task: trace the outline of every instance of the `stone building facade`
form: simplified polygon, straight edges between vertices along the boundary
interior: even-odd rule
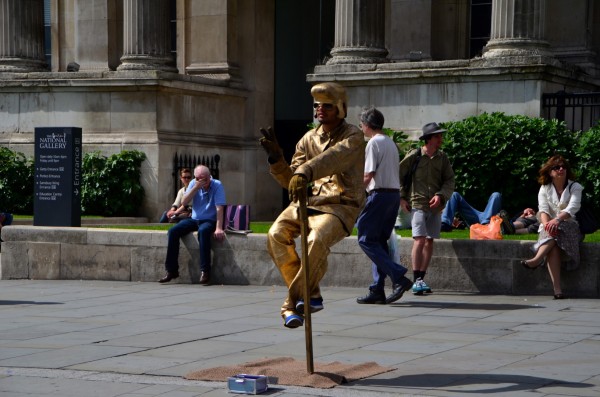
[[[480,113],[496,111],[533,116],[541,115],[541,95],[562,90],[581,92],[598,91],[600,83],[600,5],[588,0],[305,0],[6,0],[0,0],[0,144],[33,155],[33,129],[38,126],[74,126],[83,128],[84,151],[101,150],[107,155],[126,149],[140,149],[147,154],[142,176],[147,198],[140,206],[141,214],[155,219],[172,201],[173,154],[220,155],[220,179],[225,183],[229,203],[251,204],[253,220],[272,220],[281,208],[281,191],[267,174],[266,159],[257,144],[258,128],[294,119],[298,127],[293,131],[279,131],[282,142],[290,148],[313,118],[308,87],[315,82],[335,80],[349,87],[349,115],[357,115],[362,106],[371,104],[383,109],[388,127],[416,133],[428,121],[457,120]],[[293,104],[288,104],[292,92],[303,92]]]

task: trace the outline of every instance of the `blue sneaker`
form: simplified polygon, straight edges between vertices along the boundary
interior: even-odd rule
[[[297,328],[303,325],[304,320],[302,316],[295,314],[290,314],[292,315],[284,316],[284,326],[288,328]]]
[[[433,292],[429,286],[428,286],[424,280],[421,280],[421,286],[424,292],[427,293],[431,293]]]
[[[311,313],[315,313],[319,311],[323,310],[324,306],[323,304],[323,300],[322,296],[317,298],[310,298],[310,301]],[[304,300],[300,298],[297,302],[296,307],[296,311],[300,313],[304,313]]]
[[[412,293],[415,295],[424,295],[422,294],[426,291],[425,287],[429,288],[427,286],[421,278],[418,278],[414,283],[412,287]]]

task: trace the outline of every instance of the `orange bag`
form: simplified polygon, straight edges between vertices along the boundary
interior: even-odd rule
[[[490,223],[486,225],[474,224],[470,226],[470,239],[481,240],[501,240],[502,238],[501,228],[502,220],[499,216],[493,215],[490,220]]]

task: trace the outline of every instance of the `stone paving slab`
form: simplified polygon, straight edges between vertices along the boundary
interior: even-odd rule
[[[193,370],[252,361],[266,357],[290,356],[305,360],[304,329],[286,330],[279,315],[279,307],[285,295],[284,287],[262,286],[203,286],[184,284],[163,285],[138,282],[33,280],[0,280],[0,393],[2,397],[47,396],[228,396],[225,382],[187,381],[182,376]],[[555,301],[545,296],[516,296],[439,293],[419,297],[409,294],[393,305],[357,305],[354,300],[365,293],[365,289],[345,288],[323,288],[326,309],[313,315],[313,346],[316,371],[319,364],[327,362],[361,363],[371,361],[395,368],[390,372],[327,390],[270,385],[270,396],[472,396],[599,396],[600,390],[600,301],[596,299],[571,299]]]

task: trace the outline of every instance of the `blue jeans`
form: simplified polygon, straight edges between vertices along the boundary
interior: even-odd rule
[[[159,223],[168,223],[169,221],[169,219],[167,217],[167,211],[164,211],[159,220]]]
[[[0,213],[1,214],[4,216],[4,221],[2,221],[2,226],[4,226],[11,225],[13,220],[13,215],[9,213]]]
[[[482,212],[475,209],[458,193],[454,192],[445,207],[442,213],[442,223],[452,225],[455,215],[460,214],[460,216],[469,226],[476,223],[483,224],[488,224],[492,216],[497,214],[501,209],[502,201],[501,194],[497,192],[492,193],[489,198],[485,210]]]
[[[210,273],[211,267],[211,239],[216,227],[216,221],[212,220],[203,220],[201,221],[190,218],[182,220],[168,230],[168,241],[167,254],[165,262],[165,269],[170,272],[177,273],[179,268],[178,261],[180,242],[180,238],[197,230],[198,234],[198,238],[200,255],[200,271],[202,271]]]
[[[379,291],[383,292],[384,287],[385,275],[389,276],[393,283],[398,283],[407,271],[407,269],[394,262],[390,256],[387,241],[389,238],[394,226],[399,207],[400,197],[398,192],[372,192],[367,199],[366,205],[359,216],[357,221],[358,235],[358,241],[360,246],[365,253],[377,267],[378,276],[369,289],[373,291]]]

